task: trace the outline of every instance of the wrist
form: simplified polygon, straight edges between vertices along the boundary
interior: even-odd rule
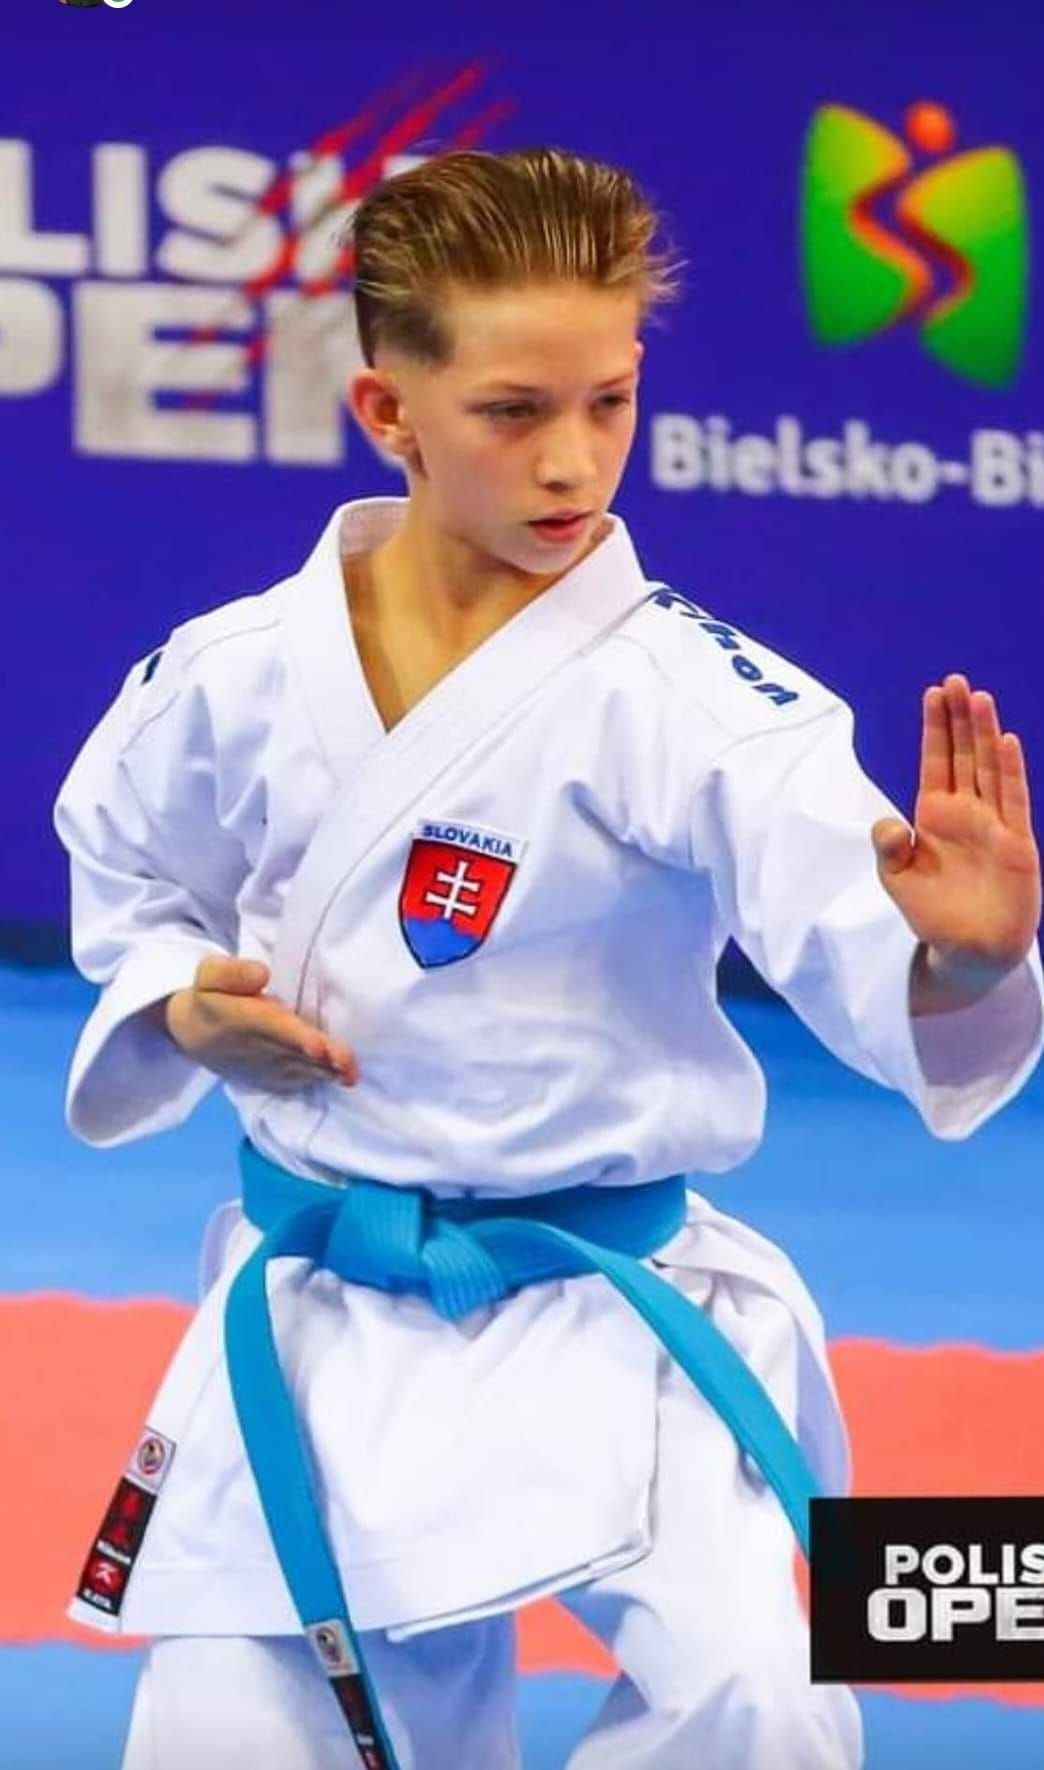
[[[183,989],[174,992],[152,1003],[142,1011],[145,1017],[160,1031],[166,1034],[181,1048],[181,1040],[176,1029],[183,1016],[183,999],[191,997],[192,989]]]
[[[971,953],[949,953],[921,941],[916,950],[911,967],[909,991],[910,1011],[914,1017],[925,1014],[954,1012],[976,1005],[1015,967],[977,958]]]

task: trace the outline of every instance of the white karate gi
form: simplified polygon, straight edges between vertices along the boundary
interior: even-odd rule
[[[963,1139],[1019,1091],[1043,1048],[1039,953],[972,1010],[910,1022],[907,979],[917,940],[878,882],[869,827],[896,810],[856,764],[848,706],[798,667],[645,578],[621,519],[593,552],[454,669],[388,734],[369,695],[347,616],[341,557],[379,544],[403,518],[404,500],[374,498],[338,508],[299,574],[179,627],[158,657],[136,665],[62,786],[55,823],[72,857],[74,956],[104,991],[77,1044],[67,1098],[69,1125],[92,1144],[113,1145],[179,1124],[214,1082],[139,1011],[191,981],[202,956],[234,952],[272,965],[272,991],[358,1052],[358,1087],[320,1083],[291,1098],[228,1084],[247,1135],[272,1160],[313,1179],[353,1172],[451,1194],[508,1195],[730,1170],[753,1152],[763,1133],[765,1078],[715,1000],[715,966],[729,934],[840,1060],[908,1097],[935,1136]],[[283,1363],[315,1454],[320,1500],[356,1627],[367,1632],[404,1770],[513,1765],[513,1746],[417,1732],[424,1658],[463,1642],[459,1688],[481,1709],[476,1669],[503,1655],[506,1611],[555,1590],[613,1645],[626,1674],[576,1770],[682,1770],[705,1742],[716,1769],[847,1770],[858,1761],[858,1727],[847,1692],[807,1686],[803,1623],[788,1583],[790,1527],[698,1394],[672,1370],[646,1327],[597,1275],[544,1283],[450,1323],[417,1298],[384,1295],[287,1258],[271,1267],[269,1290]],[[230,1203],[210,1223],[203,1261],[206,1294],[148,1418],[176,1446],[118,1621],[74,1600],[77,1621],[158,1636],[288,1637],[299,1629],[242,1454],[224,1367],[220,1319],[229,1283],[259,1234]],[[828,1491],[844,1491],[847,1451],[818,1311],[782,1252],[692,1191],[687,1224],[656,1258],[718,1321],[770,1387]],[[445,910],[468,901],[471,857],[485,845],[509,880],[484,941],[454,962],[419,962],[399,905],[414,840],[449,842]],[[737,1571],[750,1541],[777,1570],[778,1617]],[[148,1702],[160,1697],[160,1643]]]

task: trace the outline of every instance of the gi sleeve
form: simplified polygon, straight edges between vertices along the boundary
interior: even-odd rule
[[[903,815],[863,772],[854,753],[852,713],[844,702],[833,701],[828,711],[804,722],[742,736],[713,765],[697,798],[691,833],[693,866],[710,866],[723,922],[755,966],[831,1052],[858,1072],[906,1095],[935,1136],[953,1141],[965,1139],[1015,1095],[1032,1072],[1044,1046],[1044,993],[1040,954],[1035,943],[1025,961],[978,1003],[961,1011],[916,1017],[910,1013],[910,972],[919,942],[878,878],[870,827],[881,817]]]
[[[202,957],[236,952],[236,894],[246,870],[241,849],[221,827],[215,811],[213,772],[208,756],[206,711],[181,689],[149,696],[150,667],[139,663],[129,675],[120,694],[82,748],[60,790],[54,813],[55,827],[70,856],[72,951],[80,972],[102,987],[100,997],[78,1040],[68,1080],[65,1111],[70,1128],[91,1145],[116,1145],[182,1123],[217,1078],[185,1056],[146,1008],[191,983]]]

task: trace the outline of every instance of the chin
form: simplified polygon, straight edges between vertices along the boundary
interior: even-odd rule
[[[529,556],[524,563],[520,561],[520,568],[533,578],[544,578],[561,576],[575,565],[588,549],[585,544],[572,544],[558,548],[541,548]]]
[[[530,576],[546,576],[548,572],[561,569],[562,558],[568,554],[566,549],[552,551],[540,546],[539,542],[529,545],[515,535],[499,542],[492,540],[482,548],[489,559],[497,565]]]
[[[589,550],[604,527],[604,519],[599,519],[598,523],[575,540],[552,546],[535,537],[531,541],[514,531],[501,537],[474,538],[472,544],[478,552],[499,565],[536,578],[561,575],[572,567]]]
[[[600,519],[577,538],[551,545],[536,538],[531,547],[526,548],[527,562],[524,569],[535,575],[545,575],[550,572],[560,573],[570,568],[590,551],[601,536],[604,529],[604,522]]]

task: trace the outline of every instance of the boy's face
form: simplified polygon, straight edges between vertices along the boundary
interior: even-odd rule
[[[436,529],[468,545],[484,560],[510,565],[525,573],[557,577],[592,546],[622,475],[635,431],[637,379],[642,347],[638,340],[639,300],[634,292],[601,290],[570,281],[493,291],[451,290],[441,308],[454,344],[449,362],[436,368],[391,352],[377,360],[378,375],[393,382],[399,403],[400,440],[413,494]],[[557,529],[534,527],[542,519],[579,514],[579,520]]]

